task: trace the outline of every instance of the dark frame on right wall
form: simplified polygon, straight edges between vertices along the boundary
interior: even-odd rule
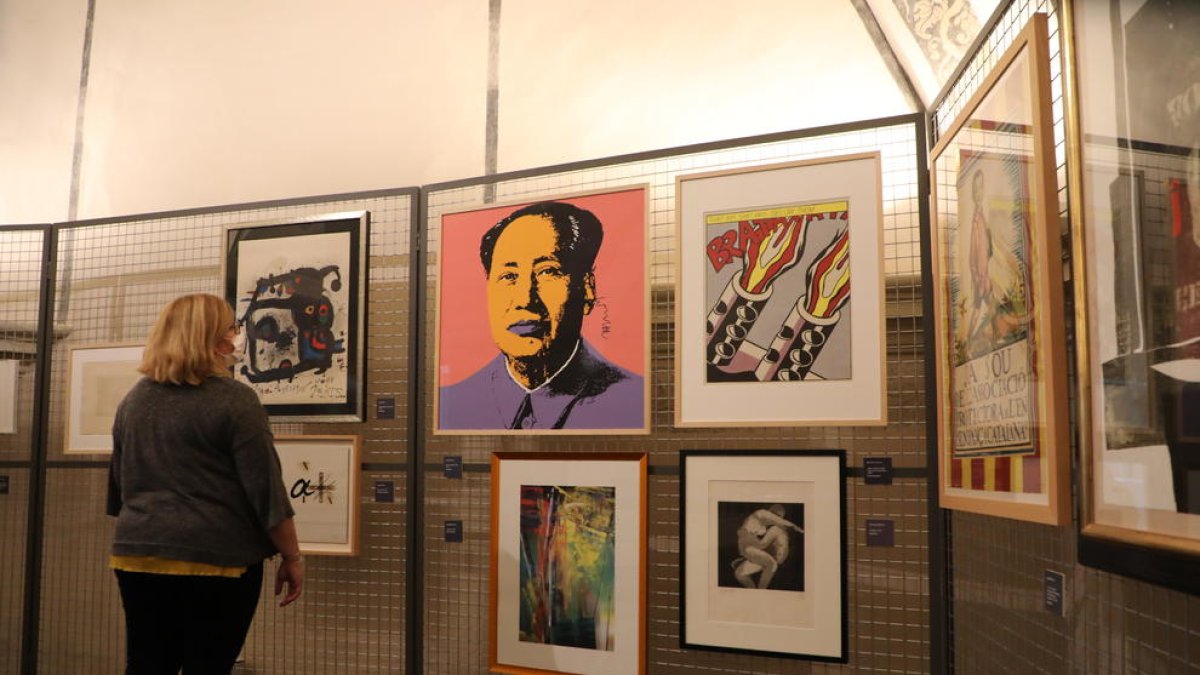
[[[1096,3],[1073,0],[1065,3],[1068,57],[1068,138],[1078,376],[1080,467],[1080,522],[1079,557],[1080,563],[1200,595],[1200,106],[1195,105],[1200,71],[1200,5],[1159,0]]]
[[[847,663],[849,651],[844,450],[742,450],[720,451],[686,450],[681,451],[680,630],[681,647]]]

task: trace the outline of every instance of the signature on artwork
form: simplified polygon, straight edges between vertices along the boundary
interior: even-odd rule
[[[602,339],[607,339],[612,331],[612,322],[610,318],[610,312],[606,303],[601,302],[597,302],[595,308],[602,312],[600,319],[601,320],[600,335]]]

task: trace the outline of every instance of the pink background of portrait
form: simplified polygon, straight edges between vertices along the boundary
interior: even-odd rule
[[[646,189],[640,187],[613,192],[551,200],[569,203],[594,213],[603,225],[604,239],[595,266],[597,302],[592,312],[584,318],[583,337],[603,357],[636,375],[645,377],[647,280],[646,257]],[[484,271],[479,258],[479,242],[484,232],[507,215],[528,204],[543,200],[535,200],[524,203],[442,215],[438,353],[439,386],[448,386],[467,378],[499,353],[491,338],[487,320]]]

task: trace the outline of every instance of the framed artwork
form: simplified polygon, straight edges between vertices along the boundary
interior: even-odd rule
[[[680,505],[683,522],[681,541],[681,641],[683,647],[803,658],[844,663],[848,658],[844,451],[682,451]]]
[[[680,261],[676,287],[676,426],[687,427],[832,425],[881,425],[886,423],[886,370],[883,312],[883,274],[880,157],[878,152],[678,177],[676,185],[677,221]]]
[[[647,456],[642,453],[497,453],[492,456],[490,607],[490,667],[492,671],[526,674],[573,673],[584,675],[645,673],[645,637]]]
[[[1068,111],[1070,185],[1080,412],[1080,562],[1200,595],[1200,114],[1195,83],[1200,80],[1200,4],[1159,1],[1114,0],[1100,5],[1075,1],[1067,5],[1074,91]]]
[[[120,344],[71,348],[69,353],[67,407],[67,439],[63,450],[67,454],[112,453],[112,428],[117,408],[126,394],[143,375],[136,369],[140,366],[144,348],[143,344]]]
[[[361,437],[356,435],[283,435],[275,437],[275,446],[280,459],[283,480],[295,512],[295,524],[301,552],[308,555],[353,556],[358,554],[359,509],[359,476]]]
[[[1050,524],[1062,524],[1070,520],[1069,441],[1067,407],[1060,238],[1050,103],[1048,46],[1045,15],[1036,14],[1018,36],[932,151],[933,203],[933,266],[935,306],[940,500],[942,507]]]
[[[12,434],[16,432],[16,417],[18,386],[19,360],[0,360],[0,434]]]
[[[435,434],[628,434],[649,432],[649,332],[647,240],[647,187],[637,186],[596,193],[558,197],[444,214],[441,219],[437,303]]]
[[[260,223],[239,225],[227,228],[224,268],[225,297],[234,308],[237,321],[246,333],[246,359],[234,369],[234,377],[255,389],[270,416],[288,416],[301,421],[361,421],[363,417],[365,322],[369,214],[364,211],[326,215],[283,223]]]

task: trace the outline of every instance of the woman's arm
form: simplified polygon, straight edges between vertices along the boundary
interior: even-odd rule
[[[788,527],[798,531],[804,531],[800,527],[768,510],[764,509],[760,509],[753,514],[760,519],[770,524],[782,527]]]

